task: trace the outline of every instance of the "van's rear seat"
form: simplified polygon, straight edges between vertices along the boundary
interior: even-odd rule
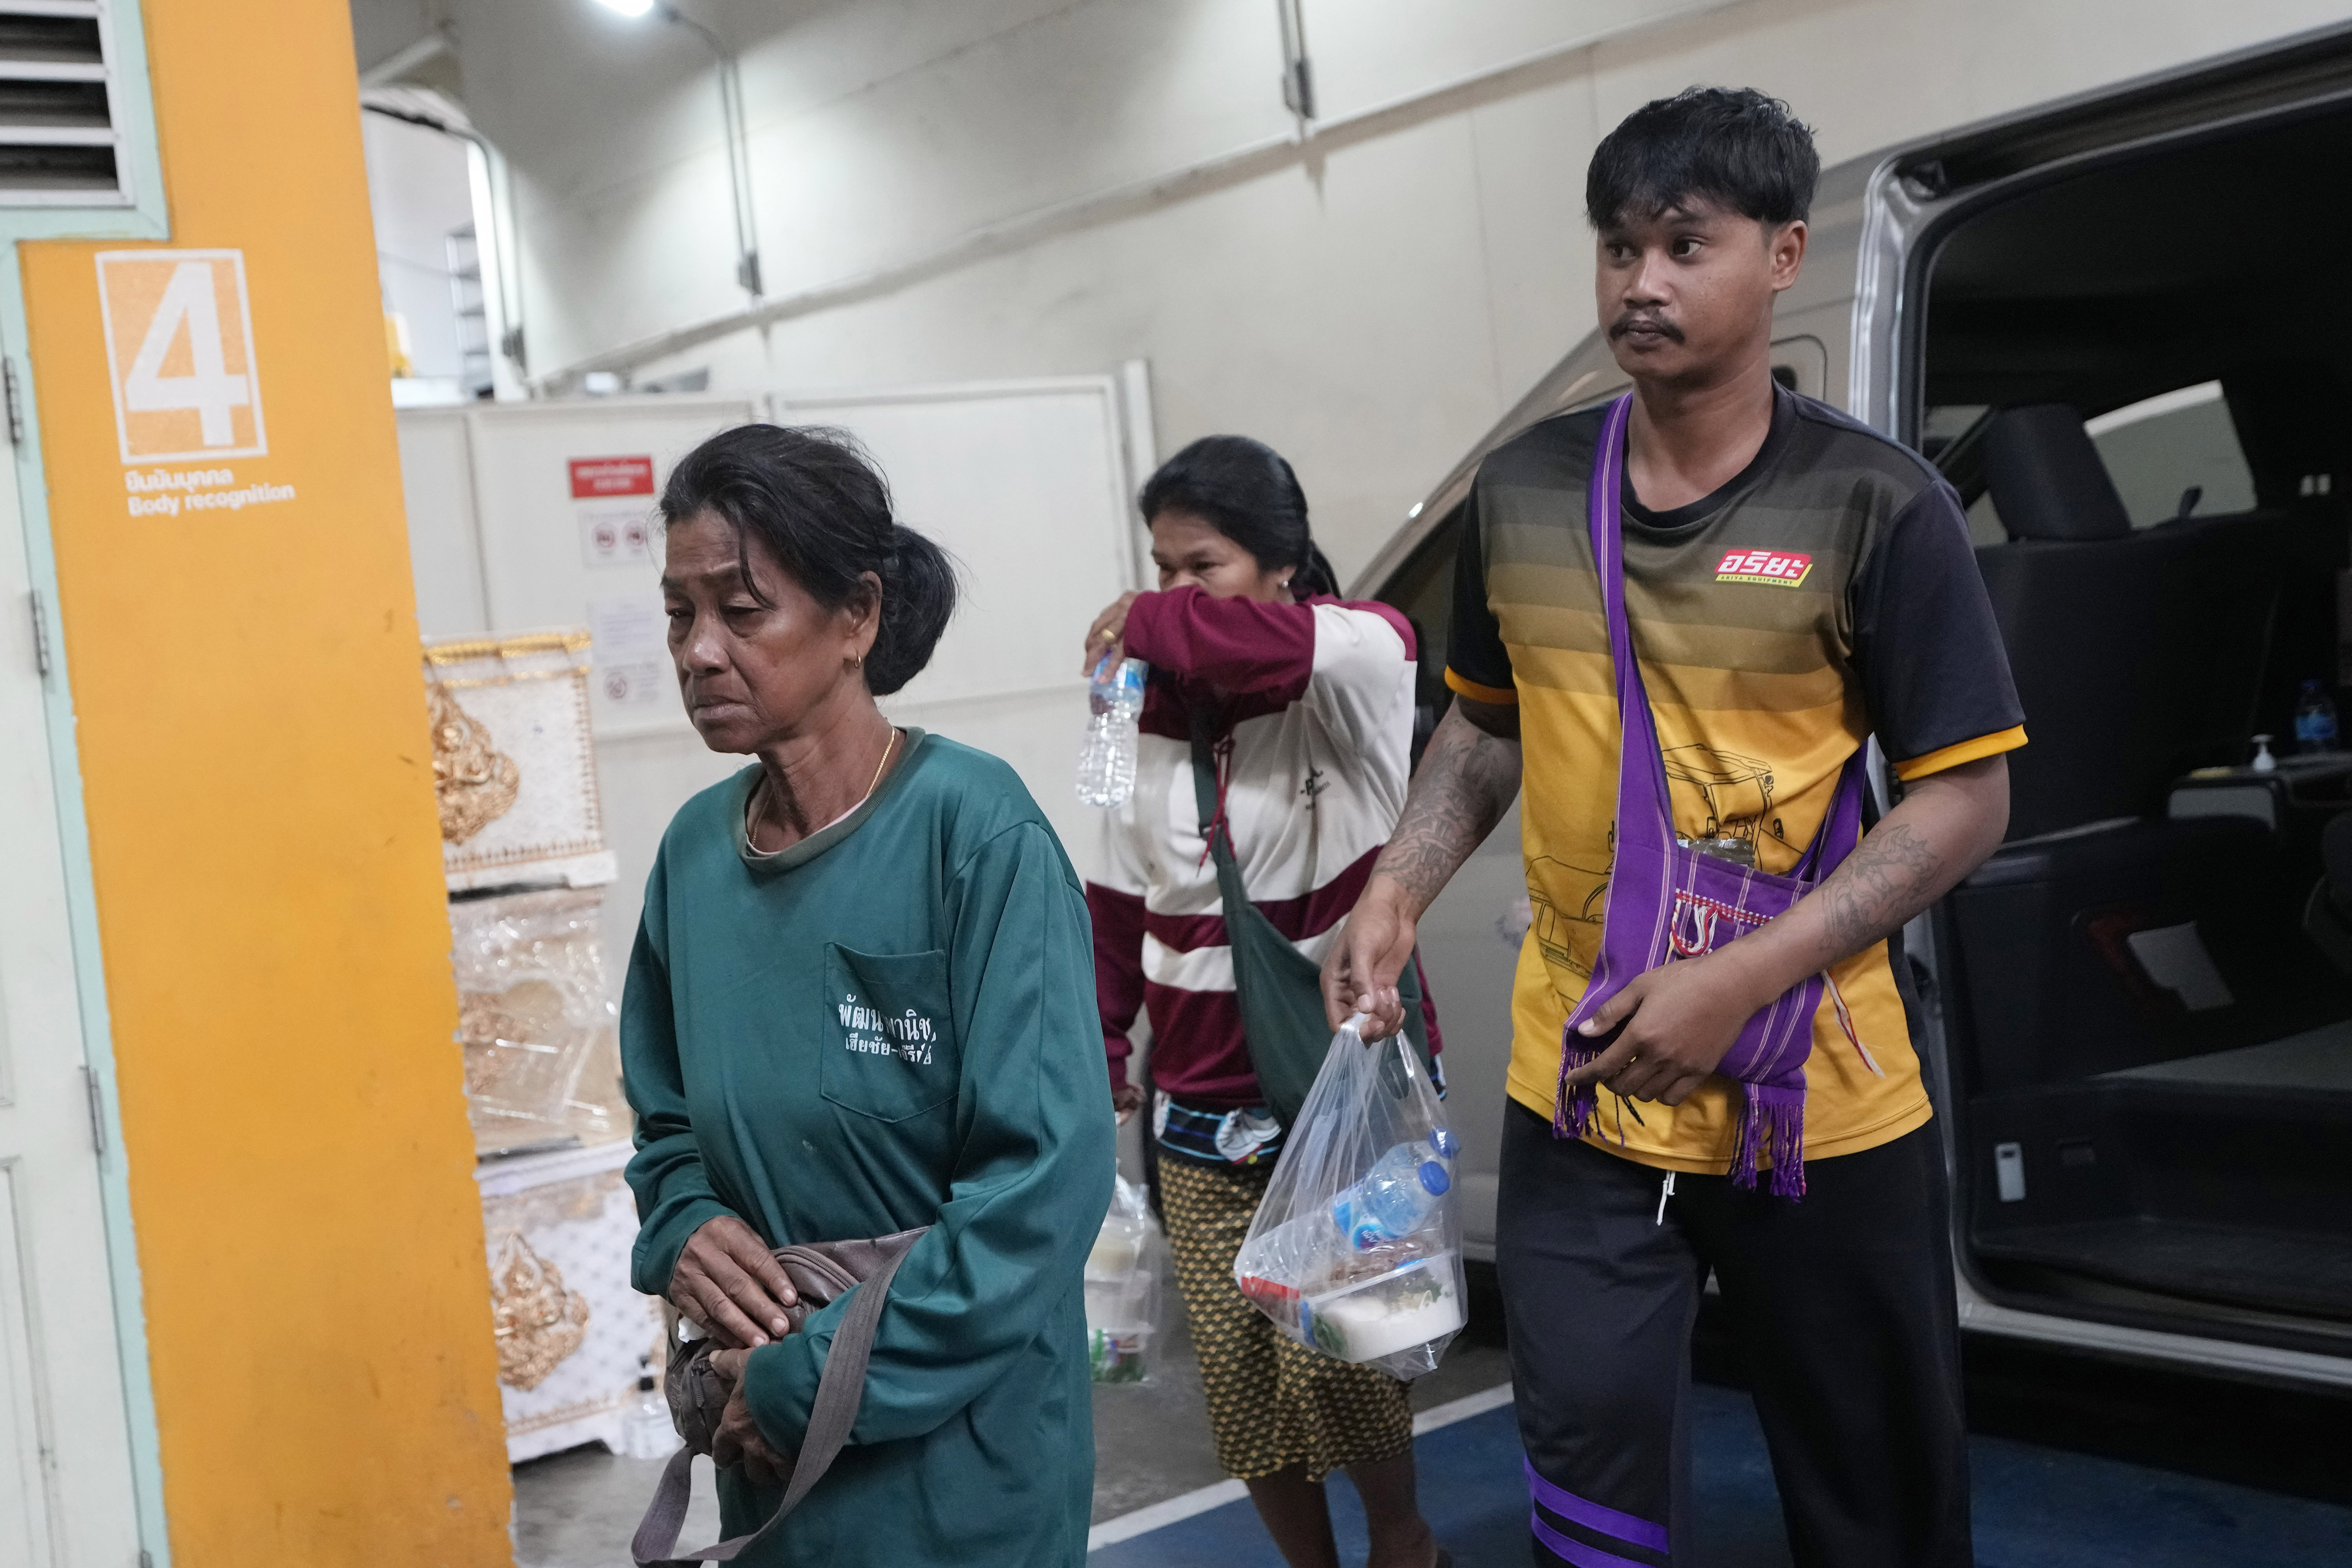
[[[2012,841],[2106,819],[2159,814],[2169,784],[2194,767],[2240,762],[2261,681],[2284,559],[2262,542],[2284,519],[2264,512],[2135,530],[2078,413],[2063,403],[2006,410],[1987,434],[1984,476],[2010,540],[1976,552],[2022,699],[2032,744],[2011,758]]]
[[[2031,743],[2011,756],[2011,814],[2008,843],[1954,894],[1953,998],[1961,1010],[1962,1078],[1972,1092],[2016,1090],[2231,1045],[2300,1027],[2301,999],[2323,1001],[2298,976],[2296,873],[2273,836],[2249,822],[2167,821],[2164,803],[2173,783],[2195,767],[2239,763],[2265,681],[2282,588],[2295,562],[2310,559],[2314,527],[2342,532],[2343,523],[2270,510],[2134,528],[2077,412],[2063,403],[2007,409],[1987,433],[1984,475],[2010,540],[1976,552],[2018,684]],[[2137,967],[2129,935],[2193,922],[2238,1003],[2189,1014]]]

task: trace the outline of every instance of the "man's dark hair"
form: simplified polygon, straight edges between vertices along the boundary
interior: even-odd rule
[[[1788,104],[1754,89],[1693,87],[1669,99],[1654,99],[1627,117],[1598,145],[1588,170],[1586,214],[1594,229],[1653,219],[1684,200],[1698,197],[1770,227],[1807,217],[1821,168],[1811,129],[1796,119]]]

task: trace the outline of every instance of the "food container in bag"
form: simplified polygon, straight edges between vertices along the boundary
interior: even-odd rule
[[[1151,1344],[1159,1326],[1163,1248],[1142,1187],[1116,1176],[1113,1200],[1084,1268],[1083,1287],[1092,1380],[1102,1383],[1140,1383],[1152,1381]]]
[[[1234,1264],[1236,1287],[1284,1333],[1318,1352],[1349,1364],[1375,1365],[1408,1380],[1435,1369],[1446,1346],[1466,1322],[1458,1197],[1452,1168],[1459,1149],[1427,1073],[1401,1036],[1366,1046],[1352,1018],[1336,1035],[1297,1119]]]

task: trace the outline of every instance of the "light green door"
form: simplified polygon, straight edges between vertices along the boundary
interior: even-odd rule
[[[0,475],[0,1568],[124,1568],[140,1561],[130,1452],[100,1186],[100,1164],[84,1053],[40,670],[17,489],[13,473]]]

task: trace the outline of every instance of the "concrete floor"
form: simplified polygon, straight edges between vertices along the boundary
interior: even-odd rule
[[[2352,1428],[2352,1400],[2095,1360],[2011,1342],[1970,1338],[1968,1350],[1979,1559],[1990,1568],[2284,1568],[2352,1563],[2352,1472],[2342,1462],[2344,1431]],[[1098,1452],[1092,1521],[1098,1523],[1222,1481],[1214,1462],[1196,1364],[1180,1313],[1169,1332],[1157,1383],[1093,1390]],[[1767,1568],[1788,1562],[1772,1480],[1721,1316],[1704,1312],[1695,1344],[1704,1465],[1698,1568]],[[628,1568],[627,1542],[661,1467],[585,1448],[515,1469],[518,1568]],[[1424,1506],[1464,1564],[1524,1563],[1527,1501],[1509,1410],[1504,1407],[1419,1438]],[[1106,1568],[1272,1568],[1275,1560],[1244,1500],[1213,1509],[1097,1552]],[[1417,1411],[1503,1384],[1508,1375],[1490,1272],[1472,1273],[1472,1322],[1437,1372],[1413,1385]],[[692,1547],[716,1539],[716,1511],[706,1461],[686,1534]],[[1334,1513],[1344,1542],[1360,1542],[1360,1512],[1345,1483],[1334,1484]]]
[[[1976,1438],[1979,1558],[1990,1568],[2080,1568],[2352,1563],[2352,1469],[2342,1458],[2352,1399],[2226,1382],[1972,1335],[1967,1344],[1969,1422]],[[1219,1483],[1196,1362],[1180,1309],[1171,1312],[1156,1383],[1094,1388],[1097,1458],[1091,1521],[1097,1524]],[[517,1568],[630,1568],[628,1543],[662,1467],[588,1447],[515,1468]],[[1694,1341],[1694,1367],[1713,1437],[1701,1568],[1767,1568],[1788,1562],[1776,1500],[1727,1323],[1710,1302]],[[1423,1505],[1464,1564],[1526,1563],[1526,1500],[1509,1410],[1499,1408],[1419,1439]],[[1239,1501],[1115,1544],[1095,1555],[1107,1568],[1252,1568],[1273,1560],[1247,1504]],[[1492,1269],[1471,1269],[1471,1322],[1437,1372],[1414,1384],[1413,1406],[1422,1411],[1507,1382],[1508,1370]],[[707,1460],[700,1462],[683,1544],[690,1549],[717,1539],[716,1497]],[[1360,1541],[1361,1515],[1349,1486],[1334,1482],[1334,1515],[1345,1540]],[[1131,1176],[1139,1166],[1139,1119],[1121,1131],[1122,1166]]]
[[[1215,1462],[1196,1358],[1180,1311],[1173,1314],[1156,1382],[1139,1385],[1098,1385],[1093,1390],[1097,1459],[1092,1521],[1096,1523],[1223,1480]],[[517,1568],[630,1568],[628,1543],[662,1469],[661,1462],[626,1459],[593,1446],[526,1462],[514,1468]],[[1412,1403],[1419,1411],[1508,1381],[1508,1366],[1485,1281],[1473,1279],[1473,1323],[1454,1343],[1438,1371],[1413,1384]],[[691,1549],[717,1539],[717,1510],[709,1461],[697,1461],[696,1495],[680,1545]]]
[[[2352,1509],[1990,1436],[1972,1438],[1975,1562],[1983,1568],[2332,1568],[2352,1562]],[[1748,1399],[1734,1389],[1699,1383],[1688,1411],[1693,1443],[1696,1529],[1675,1560],[1686,1568],[1790,1568],[1791,1560],[1764,1440]],[[1528,1561],[1528,1500],[1514,1412],[1506,1406],[1423,1435],[1415,1445],[1423,1505],[1433,1526],[1462,1568],[1513,1568]],[[1237,1500],[1100,1549],[1090,1556],[1090,1568],[1282,1568],[1282,1563],[1246,1500]],[[1361,1512],[1349,1488],[1334,1487],[1334,1527],[1343,1563],[1361,1563],[1368,1544]],[[1631,1565],[1631,1559],[1612,1552],[1604,1561]]]

